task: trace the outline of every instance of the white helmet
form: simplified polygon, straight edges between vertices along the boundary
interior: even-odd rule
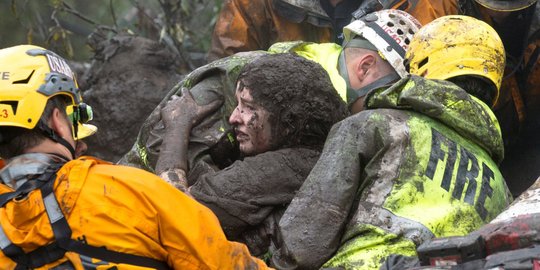
[[[373,50],[377,50],[394,68],[400,77],[405,77],[408,73],[404,65],[405,52],[406,52],[413,36],[421,26],[417,19],[405,12],[400,10],[387,9],[368,14],[344,27],[343,32],[345,41],[343,47],[360,47]],[[360,38],[369,41],[368,47],[361,43],[355,46],[354,38]]]

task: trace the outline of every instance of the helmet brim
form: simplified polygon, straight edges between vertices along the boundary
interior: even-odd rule
[[[92,135],[96,133],[98,129],[96,126],[89,124],[80,124],[80,123],[78,124],[77,139],[83,139]]]

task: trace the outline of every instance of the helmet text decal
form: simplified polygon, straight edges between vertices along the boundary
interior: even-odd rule
[[[56,72],[67,76],[72,79],[73,79],[73,73],[71,69],[65,60],[54,55],[48,54],[46,54],[47,59],[49,64],[49,66],[52,72]]]

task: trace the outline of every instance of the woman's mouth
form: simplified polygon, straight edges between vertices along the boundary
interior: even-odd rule
[[[246,133],[236,130],[236,138],[238,142],[242,142],[250,139],[249,138],[249,137]]]

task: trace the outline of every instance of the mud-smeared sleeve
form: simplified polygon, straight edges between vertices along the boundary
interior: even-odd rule
[[[271,151],[251,157],[247,157],[242,161],[237,161],[230,166],[220,171],[202,174],[194,185],[189,190],[195,199],[209,207],[217,215],[224,230],[229,237],[237,238],[247,227],[260,225],[274,209],[283,207],[289,203],[316,161],[320,152],[306,149],[283,149],[275,151]]]
[[[339,247],[341,235],[348,219],[349,213],[361,184],[360,180],[364,168],[375,148],[374,135],[375,130],[366,128],[366,114],[357,114],[338,123],[331,130],[320,158],[280,220],[278,229],[282,242],[277,244],[278,250],[273,254],[272,263],[279,269],[283,268],[300,269],[319,269]]]
[[[135,143],[127,154],[126,153],[118,163],[124,165],[136,167],[152,172],[154,171],[157,160],[159,156],[165,130],[161,118],[161,108],[165,106],[170,99],[172,95],[180,95],[180,88],[186,84],[193,84],[190,90],[197,103],[203,105],[225,98],[223,92],[225,91],[221,79],[221,73],[212,71],[209,67],[208,72],[198,75],[197,73],[188,75],[186,79],[180,82],[173,88],[169,92],[144,122],[140,129]],[[188,161],[191,167],[202,159],[210,160],[208,157],[208,149],[214,146],[220,139],[229,127],[226,121],[231,105],[224,106],[204,119],[197,126],[193,127],[189,140],[188,157]]]
[[[251,256],[246,246],[236,242],[228,241],[223,232],[217,219],[209,209],[172,187],[167,183],[153,175],[148,175],[144,177],[153,184],[140,195],[146,206],[151,206],[159,223],[159,235],[160,245],[168,252],[167,261],[171,269],[267,269],[266,265],[260,260]],[[163,198],[167,198],[167,203],[164,203]]]
[[[269,34],[263,34],[268,28],[268,21],[265,14],[266,7],[268,0],[228,0],[224,2],[214,29],[212,36],[211,47],[207,57],[209,62],[221,58],[243,51],[249,51],[261,49],[266,49],[268,41],[261,39],[268,38]]]

